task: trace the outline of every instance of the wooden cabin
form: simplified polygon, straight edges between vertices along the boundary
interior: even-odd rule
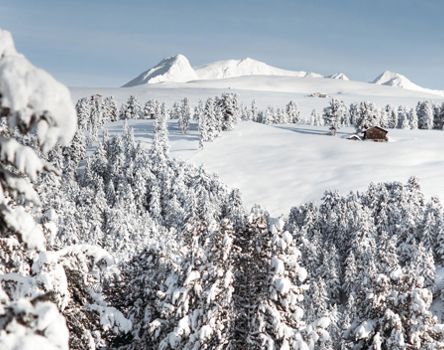
[[[363,139],[366,140],[371,140],[377,142],[385,142],[389,141],[387,136],[388,132],[387,130],[383,128],[378,126],[374,126],[369,128],[363,132]]]

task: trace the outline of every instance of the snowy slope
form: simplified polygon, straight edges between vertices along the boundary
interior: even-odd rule
[[[385,71],[377,76],[371,83],[379,85],[383,85],[402,88],[407,90],[420,91],[435,94],[439,94],[444,95],[444,92],[430,89],[424,88],[414,83],[405,76],[399,73],[389,71]]]
[[[319,201],[324,191],[328,189],[337,190],[344,194],[350,191],[367,189],[369,182],[392,181],[405,181],[411,176],[418,176],[426,196],[437,195],[444,198],[444,153],[440,150],[444,132],[439,130],[390,130],[389,135],[392,142],[386,143],[360,142],[350,141],[343,138],[353,129],[340,130],[337,137],[327,136],[327,128],[298,125],[277,125],[271,126],[250,122],[241,122],[233,131],[225,133],[213,142],[205,144],[204,150],[199,150],[197,129],[194,123],[189,135],[183,135],[179,132],[176,121],[170,121],[170,136],[172,155],[191,162],[197,165],[203,164],[207,170],[217,173],[227,186],[239,188],[247,205],[260,204],[276,216],[288,212],[291,207],[309,201]],[[152,139],[152,122],[143,120],[130,121],[130,126],[134,128],[136,138],[149,147]],[[118,122],[111,125],[110,134],[122,133],[123,123]]]
[[[138,76],[124,85],[122,87],[128,87],[146,84],[152,84],[164,82],[186,82],[192,80],[199,79],[188,60],[184,55],[178,54],[178,55],[170,57],[164,59],[154,67],[142,73]]]
[[[223,60],[212,63],[196,68],[196,72],[200,79],[206,79],[210,80],[231,78],[235,77],[256,75],[275,76],[281,76],[304,77],[308,76],[313,77],[323,77],[320,74],[302,71],[294,71],[286,70],[271,66],[263,62],[248,58],[237,60]]]

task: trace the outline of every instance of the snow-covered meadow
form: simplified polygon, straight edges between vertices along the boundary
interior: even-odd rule
[[[203,165],[206,169],[219,175],[224,183],[231,187],[239,188],[247,205],[259,204],[276,216],[288,212],[291,207],[310,201],[319,202],[325,190],[337,190],[342,194],[353,191],[366,189],[370,182],[399,181],[405,182],[411,176],[418,176],[424,193],[428,196],[437,195],[444,199],[444,154],[439,146],[443,143],[444,132],[440,130],[407,130],[393,129],[389,130],[390,143],[363,142],[347,140],[346,137],[354,132],[353,128],[341,128],[336,137],[330,136],[326,127],[288,124],[284,125],[268,125],[252,122],[239,122],[235,129],[229,132],[225,132],[211,143],[206,143],[204,149],[199,149],[199,139],[196,124],[192,124],[190,131],[186,136],[180,133],[176,121],[169,121],[169,135],[172,156],[199,165]],[[133,130],[136,138],[148,148],[153,137],[153,120],[130,120],[128,124]],[[110,135],[122,133],[124,122],[120,121],[107,125]]]

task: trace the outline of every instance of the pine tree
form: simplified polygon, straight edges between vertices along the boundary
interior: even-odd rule
[[[397,128],[398,124],[398,118],[397,111],[390,105],[386,105],[385,109],[387,116],[387,127],[390,128]]]
[[[191,112],[188,100],[187,98],[184,98],[181,102],[179,119],[178,122],[180,131],[181,130],[182,134],[186,134],[188,130],[191,117]]]
[[[434,254],[435,259],[439,264],[443,259],[442,254],[444,251],[442,244],[444,235],[444,225],[443,208],[438,198],[432,197],[430,201],[426,205],[424,212],[424,218],[419,231],[418,239],[424,246],[427,250],[432,250]]]
[[[178,102],[174,102],[170,112],[170,118],[173,119],[179,119],[181,114],[181,110],[180,105]]]
[[[90,121],[91,107],[90,102],[88,98],[85,97],[78,100],[76,106],[77,117],[78,123],[78,128],[83,131],[84,131],[90,130]]]
[[[435,105],[434,110],[434,124],[433,128],[436,129],[443,129],[444,125],[444,103],[440,104],[442,105],[437,104]]]
[[[152,168],[156,170],[160,167],[162,167],[165,161],[169,154],[169,143],[168,138],[167,119],[166,108],[165,104],[162,104],[160,113],[156,120],[155,124],[154,137],[152,145],[150,151],[150,160]]]
[[[373,103],[369,102],[361,102],[359,106],[358,115],[356,121],[355,119],[355,124],[356,132],[361,132],[373,126],[380,126],[380,118],[379,111]]]
[[[432,129],[434,126],[434,115],[433,106],[431,102],[429,101],[426,101],[422,102],[418,102],[417,106],[416,107],[416,112],[418,120],[418,128],[421,129]]]
[[[77,130],[73,138],[70,146],[63,149],[64,161],[64,173],[73,178],[76,176],[76,171],[78,167],[81,160],[85,158],[86,152],[85,138],[82,131]]]
[[[294,123],[294,124],[298,123],[300,116],[300,112],[297,105],[294,101],[290,101],[286,106],[286,109],[287,119],[289,123]]]
[[[342,125],[342,123],[347,113],[347,109],[342,101],[336,99],[332,99],[328,107],[324,108],[323,117],[324,121],[324,125],[329,126],[330,134],[335,136],[337,131]]]
[[[204,104],[202,100],[199,100],[197,104],[194,108],[193,113],[193,120],[197,122],[199,122],[204,110]]]
[[[45,234],[45,225],[40,223],[40,199],[31,181],[36,181],[38,174],[48,173],[51,167],[44,161],[43,156],[58,143],[67,144],[73,136],[76,126],[76,112],[67,89],[42,70],[36,68],[23,56],[16,52],[11,34],[0,29],[0,96],[0,115],[6,119],[11,129],[18,128],[24,137],[29,136],[32,130],[38,130],[37,136],[36,149],[22,143],[24,139],[13,135],[0,135],[0,248],[1,252],[0,261],[0,349],[17,349],[37,344],[40,348],[68,349],[68,331],[64,317],[60,313],[67,305],[69,297],[66,274],[57,256],[60,252],[48,252]]]
[[[117,106],[115,100],[113,96],[108,96],[110,97],[105,97],[104,102],[104,110],[105,120],[108,121],[114,122],[118,120],[118,115]]]
[[[418,117],[414,108],[411,108],[408,114],[408,118],[410,129],[418,129]]]
[[[237,95],[233,93],[224,93],[220,98],[216,98],[215,105],[220,109],[222,117],[221,130],[226,131],[232,130],[237,122],[239,115],[239,104]]]
[[[403,106],[399,106],[397,116],[398,114],[398,125],[397,127],[401,129],[405,129],[409,128],[409,123],[408,114],[406,108]]]
[[[262,114],[261,121],[264,124],[273,124],[274,120],[274,117],[275,113],[274,108],[268,106],[264,114]]]
[[[144,119],[154,119],[157,117],[158,107],[158,101],[149,99],[145,104],[143,110],[143,115]]]
[[[350,104],[349,108],[350,124],[355,127],[356,127],[357,123],[357,121],[359,118],[359,106],[357,103],[353,103],[351,104]]]
[[[258,110],[256,105],[256,101],[254,99],[251,104],[249,112],[250,118],[250,120],[258,122]]]
[[[135,96],[131,95],[130,95],[126,103],[122,105],[120,112],[120,119],[140,119],[142,116],[142,108],[139,102]]]

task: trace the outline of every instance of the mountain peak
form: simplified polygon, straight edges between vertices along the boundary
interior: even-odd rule
[[[197,75],[186,56],[182,54],[178,54],[163,59],[155,66],[144,72],[123,86],[124,87],[165,82],[185,82],[198,79]]]
[[[328,78],[338,80],[350,80],[346,74],[341,72],[337,73],[335,73],[328,76],[326,77]]]
[[[398,87],[406,89],[420,91],[425,89],[417,85],[411,81],[405,76],[399,73],[387,70],[386,70],[375,78],[371,83],[381,85],[391,86]]]
[[[409,81],[408,78],[403,75],[399,73],[386,70],[377,76],[371,83],[377,84],[380,85],[389,85],[393,86],[392,84],[396,82],[399,82],[405,80]]]

